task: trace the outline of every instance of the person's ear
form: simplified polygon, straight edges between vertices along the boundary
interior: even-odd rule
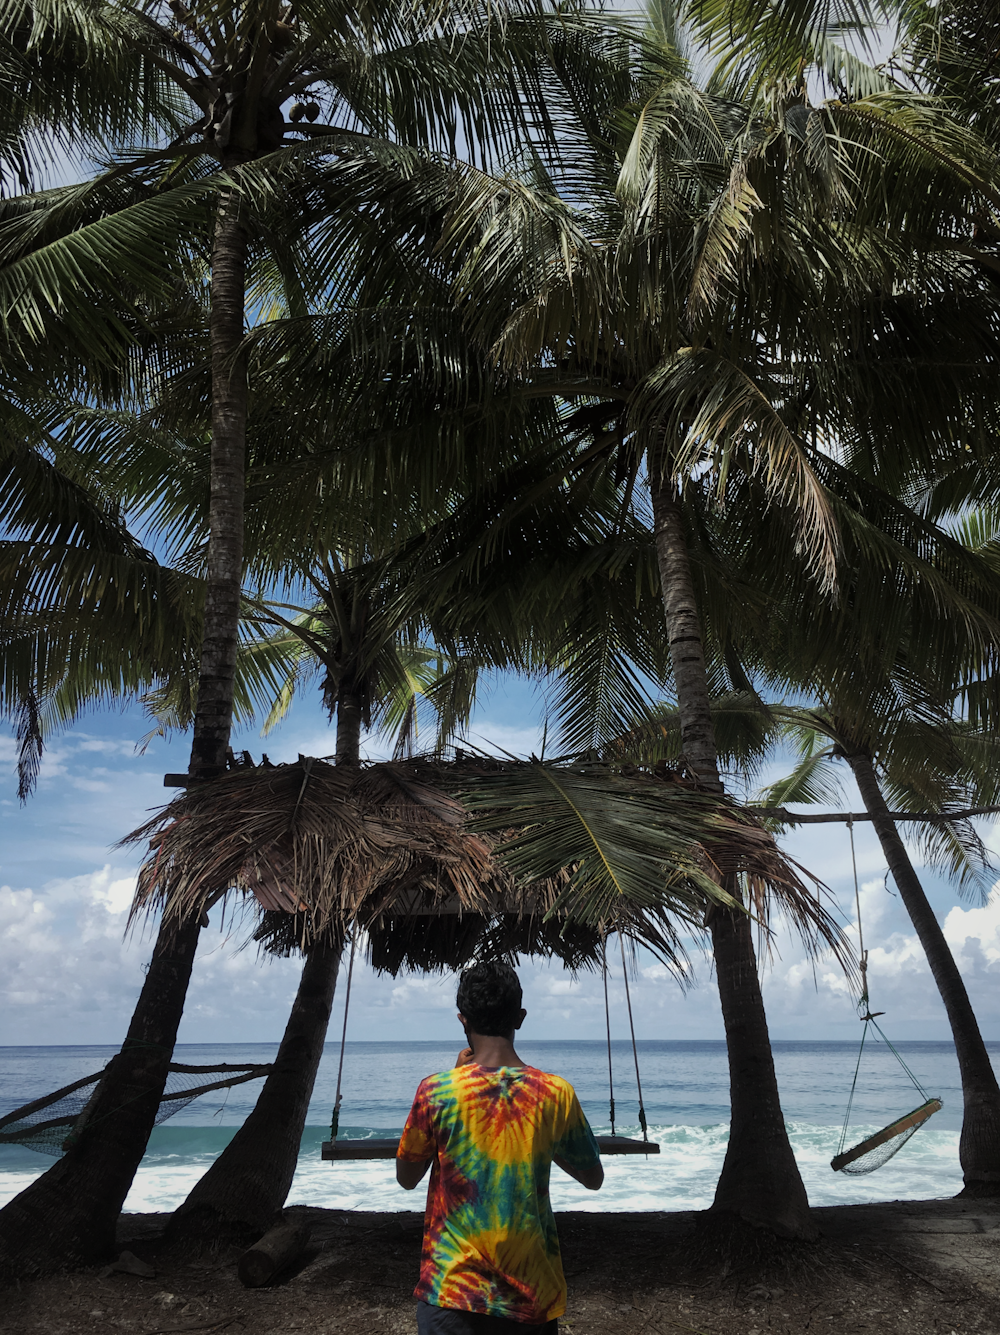
[[[527,1013],[526,1009],[521,1009],[518,1020],[515,1025],[515,1031],[521,1027],[526,1017]]]

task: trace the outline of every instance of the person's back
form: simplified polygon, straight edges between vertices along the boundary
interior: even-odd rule
[[[603,1179],[598,1148],[571,1085],[562,1078],[522,1064],[513,1048],[513,1033],[524,1018],[517,976],[505,965],[483,964],[465,972],[459,990],[460,1017],[471,1045],[459,1057],[459,1066],[421,1081],[400,1145],[396,1173],[403,1186],[415,1187],[432,1159],[434,1165],[428,1196],[418,1297],[418,1329],[422,1332],[498,1331],[508,1324],[520,1332],[531,1326],[552,1330],[565,1309],[566,1291],[555,1224],[549,1201],[549,1176],[552,1160],[586,1186],[596,1189]]]

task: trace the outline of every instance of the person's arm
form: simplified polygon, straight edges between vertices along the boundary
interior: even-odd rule
[[[584,1169],[579,1169],[557,1156],[553,1161],[556,1165],[586,1188],[595,1191],[602,1186],[604,1179],[604,1170],[603,1165],[600,1161]]]
[[[602,1186],[605,1176],[598,1145],[571,1085],[565,1084],[564,1120],[562,1132],[553,1148],[553,1162],[563,1171],[589,1190],[596,1191]]]
[[[421,1161],[412,1161],[396,1158],[396,1175],[398,1184],[406,1190],[412,1190],[416,1188],[426,1173],[432,1161],[428,1159]]]
[[[432,1114],[427,1095],[426,1081],[422,1081],[418,1089],[397,1149],[396,1166],[397,1183],[406,1190],[413,1190],[421,1182],[436,1153]]]

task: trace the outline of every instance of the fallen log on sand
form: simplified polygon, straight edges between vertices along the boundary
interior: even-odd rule
[[[309,1244],[310,1230],[308,1225],[301,1221],[284,1218],[242,1255],[238,1264],[238,1276],[243,1286],[255,1288],[265,1285],[303,1256]]]

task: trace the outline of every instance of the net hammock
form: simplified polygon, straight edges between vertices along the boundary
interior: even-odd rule
[[[860,946],[859,966],[862,980],[862,990],[859,1002],[860,1019],[865,1024],[837,1153],[831,1161],[832,1170],[852,1175],[863,1175],[877,1170],[893,1157],[942,1105],[940,1098],[929,1097],[899,1052],[878,1026],[876,1016],[883,1012],[871,1013],[867,981],[868,953],[863,944],[860,899],[852,821],[847,822],[850,835]],[[879,1039],[895,1057],[906,1075],[924,1101],[917,1107],[851,1147],[846,1148],[853,1104],[863,1055],[870,1028],[874,1029]]]
[[[82,1130],[99,1083],[108,1067],[82,1078],[0,1117],[0,1144],[14,1144],[59,1158],[70,1146]],[[155,1120],[158,1125],[172,1116],[201,1095],[267,1076],[272,1064],[197,1066],[169,1063],[167,1080]],[[206,1082],[206,1074],[221,1077]]]

